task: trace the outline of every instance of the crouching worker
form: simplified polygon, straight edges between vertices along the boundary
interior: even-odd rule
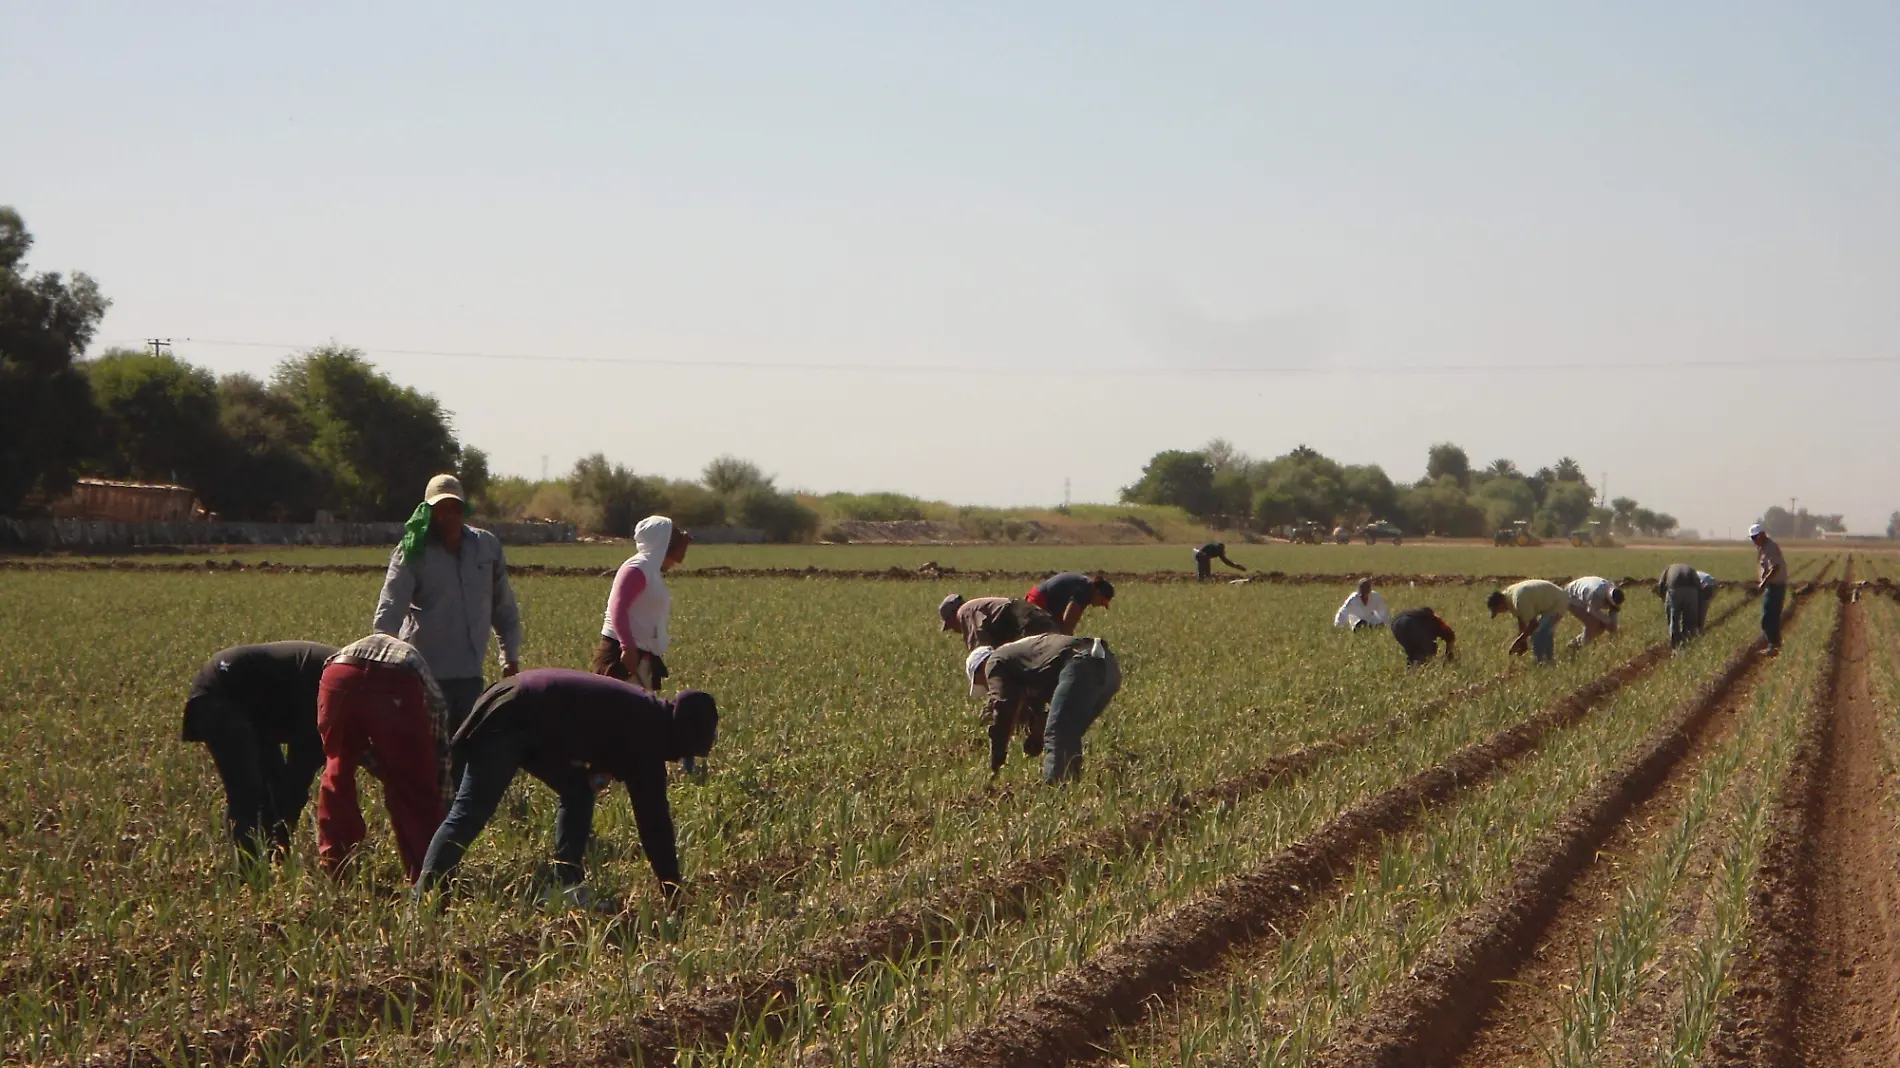
[[[985,716],[989,729],[992,776],[998,773],[1005,762],[1009,739],[1019,722],[1025,727],[1024,753],[1043,756],[1043,781],[1053,784],[1075,777],[1082,771],[1082,737],[1118,691],[1122,679],[1117,658],[1102,640],[1051,633],[1029,637],[996,648],[978,647],[965,661],[972,695],[986,698]]]
[[[329,658],[319,689],[317,719],[326,762],[318,793],[318,849],[321,866],[334,874],[351,856],[366,834],[356,784],[356,768],[366,764],[381,782],[405,876],[412,883],[420,874],[423,857],[449,803],[450,767],[447,701],[418,650],[401,640],[378,632],[343,648]]]
[[[1193,549],[1193,556],[1198,580],[1205,581],[1211,578],[1211,564],[1217,559],[1235,571],[1244,571],[1248,570],[1227,557],[1224,543],[1210,542]]]
[[[1430,662],[1437,653],[1437,642],[1442,639],[1445,644],[1445,659],[1449,662],[1454,660],[1455,632],[1431,607],[1419,607],[1402,611],[1392,618],[1389,631],[1407,655],[1407,667],[1414,667]]]
[[[1672,647],[1680,647],[1700,633],[1704,625],[1705,603],[1701,573],[1688,564],[1671,564],[1661,575],[1655,592],[1663,599],[1669,638]]]
[[[1334,626],[1357,632],[1364,628],[1386,626],[1390,621],[1389,611],[1382,595],[1375,591],[1370,577],[1360,580],[1354,593],[1349,596],[1336,613]]]
[[[308,798],[310,783],[325,763],[317,716],[319,682],[327,659],[336,652],[335,647],[310,642],[286,641],[228,648],[209,659],[195,677],[184,709],[182,741],[204,743],[213,760],[226,792],[228,828],[240,852],[253,858],[268,848],[273,854],[284,852]]]
[[[678,897],[681,875],[667,791],[667,761],[706,756],[715,742],[718,714],[712,695],[688,689],[667,700],[628,683],[575,669],[540,669],[523,672],[488,689],[453,742],[466,766],[448,815],[431,842],[415,889],[419,897],[453,874],[464,853],[490,819],[516,773],[524,770],[556,791],[560,799],[555,828],[555,874],[571,901],[582,903],[583,860],[591,835],[595,794],[589,776],[603,775],[627,785],[642,847],[669,903]]]
[[[1570,596],[1566,589],[1548,581],[1532,579],[1520,582],[1490,594],[1486,604],[1493,618],[1507,612],[1514,616],[1519,628],[1509,648],[1510,655],[1522,655],[1527,645],[1537,663],[1553,663],[1555,658],[1554,644],[1555,632],[1559,620],[1570,611]]]

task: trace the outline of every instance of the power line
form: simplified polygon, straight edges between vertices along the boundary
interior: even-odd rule
[[[1055,366],[976,364],[876,364],[866,363],[600,356],[385,348],[357,348],[365,355],[397,356],[620,366],[640,368],[731,370],[869,374],[966,374],[976,371],[1000,371],[1021,374],[1093,377],[1274,376],[1402,375],[1407,376],[1525,375],[1554,373],[1737,370],[1900,365],[1900,354],[1862,357],[1820,356],[1799,358],[1687,360],[1597,361],[1544,364],[1416,364],[1412,365],[1324,364],[1264,366],[1169,366],[1089,365]],[[294,343],[184,338],[181,342],[200,346],[272,349],[287,352],[307,351],[322,346]]]

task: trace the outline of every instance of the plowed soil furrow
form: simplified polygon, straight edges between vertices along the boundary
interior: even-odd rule
[[[605,1043],[617,1058],[638,1055],[647,1063],[663,1063],[682,1047],[722,1040],[741,1023],[793,1003],[811,978],[848,975],[875,961],[900,959],[953,932],[966,916],[993,909],[1015,918],[1026,914],[1036,900],[1060,887],[1067,872],[1082,858],[1115,859],[1156,845],[1214,805],[1236,801],[1312,770],[1325,760],[1434,719],[1460,703],[1476,699],[1508,681],[1508,672],[1460,688],[1372,725],[1343,733],[1270,758],[1244,773],[1182,796],[1166,807],[1146,812],[1119,826],[1103,830],[1061,850],[1019,864],[811,946],[777,969],[734,978],[713,990],[683,998],[639,1017],[623,1034],[608,1036]],[[749,874],[767,875],[774,867],[762,862],[719,882],[731,893],[737,879]]]
[[[1558,702],[1507,729],[1458,751],[1439,765],[1346,810],[1308,837],[1257,867],[1222,883],[1210,894],[1145,924],[1137,934],[1061,976],[987,1024],[965,1033],[925,1064],[946,1068],[1058,1064],[1091,1054],[1107,1041],[1113,1028],[1138,1020],[1150,998],[1165,997],[1236,950],[1254,949],[1330,891],[1337,878],[1386,835],[1414,826],[1425,809],[1444,802],[1539,747],[1551,732],[1587,715],[1593,707],[1664,659],[1669,649],[1663,644],[1647,649]]]
[[[1599,850],[1636,807],[1656,791],[1684,757],[1735,686],[1759,661],[1751,641],[1732,656],[1717,677],[1694,694],[1658,733],[1654,740],[1608,775],[1578,802],[1571,812],[1526,853],[1508,887],[1486,905],[1458,921],[1409,978],[1384,995],[1364,1017],[1345,1028],[1320,1062],[1329,1065],[1415,1066],[1456,1063],[1473,1038],[1500,989],[1532,955],[1576,879],[1591,866]]]
[[[1751,936],[1737,968],[1736,993],[1724,1007],[1718,1045],[1721,1064],[1773,1066],[1803,1064],[1890,1066],[1900,1062],[1900,895],[1892,865],[1895,854],[1884,806],[1879,711],[1868,686],[1866,657],[1891,654],[1869,649],[1861,606],[1844,593],[1841,622],[1829,670],[1804,743],[1778,802],[1750,912]]]
[[[1730,659],[1712,687],[1691,700],[1683,716],[1671,723],[1643,756],[1624,769],[1621,777],[1637,787],[1646,757],[1680,747],[1680,758],[1648,796],[1638,797],[1586,859],[1586,865],[1563,893],[1547,926],[1531,940],[1535,947],[1508,980],[1495,980],[1495,1000],[1463,1053],[1450,1062],[1469,1067],[1542,1064],[1544,1047],[1559,1025],[1571,995],[1567,987],[1606,923],[1613,921],[1627,885],[1677,822],[1701,767],[1730,739],[1763,664],[1750,642]],[[1604,803],[1614,797],[1628,797],[1627,788],[1615,774],[1606,779],[1607,791],[1586,798],[1552,834],[1583,834],[1582,847],[1597,824],[1593,809],[1604,809],[1599,819],[1616,820]],[[1548,868],[1556,852],[1547,845],[1528,854],[1531,861]],[[1531,882],[1520,877],[1514,891]]]

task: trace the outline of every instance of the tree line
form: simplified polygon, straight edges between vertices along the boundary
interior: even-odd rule
[[[1124,502],[1177,506],[1212,524],[1264,531],[1306,521],[1331,526],[1355,526],[1383,518],[1410,533],[1476,538],[1523,521],[1542,537],[1558,536],[1591,522],[1603,522],[1621,534],[1667,535],[1679,526],[1675,517],[1649,509],[1624,496],[1603,503],[1576,460],[1566,457],[1526,475],[1515,462],[1504,458],[1474,469],[1464,448],[1445,442],[1429,448],[1425,476],[1408,485],[1397,484],[1377,465],[1344,465],[1302,445],[1271,459],[1253,458],[1218,437],[1198,450],[1168,450],[1153,456],[1136,482],[1120,491]]]

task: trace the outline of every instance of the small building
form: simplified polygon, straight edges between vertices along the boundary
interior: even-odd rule
[[[191,488],[179,485],[126,482],[87,478],[76,481],[69,498],[53,505],[51,511],[55,518],[102,520],[118,522],[182,522],[207,518],[206,511]]]

